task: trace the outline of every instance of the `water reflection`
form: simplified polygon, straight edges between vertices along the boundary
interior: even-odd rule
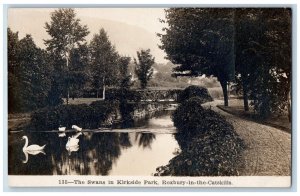
[[[35,142],[38,141],[48,144],[44,151],[38,152],[34,154],[24,152],[25,158],[19,154],[22,152],[22,144],[18,141],[12,138],[9,147],[9,174],[14,175],[18,174],[19,175],[110,175],[112,171],[112,168],[119,164],[118,162],[123,152],[130,153],[130,159],[137,163],[140,162],[144,162],[140,158],[141,153],[145,154],[150,153],[159,153],[165,151],[170,151],[170,157],[163,157],[163,162],[168,162],[173,155],[172,151],[177,147],[177,143],[171,134],[158,134],[165,137],[160,137],[163,141],[156,142],[157,135],[150,133],[113,133],[86,133],[76,138],[74,138],[67,132],[68,138],[74,139],[78,139],[78,145],[69,146],[65,151],[68,140],[66,137],[65,138],[57,137],[56,133],[34,133],[29,136],[31,141]],[[165,142],[170,144],[160,148],[156,148]],[[155,146],[155,152],[148,151]],[[162,156],[158,156],[154,158],[160,160]],[[12,137],[19,137],[16,133]],[[153,166],[154,171],[156,166],[160,165]]]
[[[135,140],[138,141],[138,145],[144,147],[142,148],[147,148],[147,147],[151,149],[151,145],[152,143],[156,138],[155,134],[151,133],[137,133],[135,137]]]
[[[130,142],[129,134],[127,133],[120,133],[120,144],[122,148],[130,148],[132,145],[131,140]]]
[[[133,126],[135,127],[152,128],[162,128],[173,127],[173,123],[171,119],[171,115],[173,112],[173,110],[161,110],[163,111],[158,111],[147,114],[144,118],[142,118],[134,120]]]
[[[45,155],[46,155],[44,151],[42,150],[33,151],[29,151],[23,150],[24,156],[25,156],[25,160],[22,161],[22,163],[26,164],[27,163],[29,158],[29,154],[32,155],[37,155],[41,153]]]
[[[67,135],[64,133],[58,133],[58,137],[65,137]]]
[[[21,155],[23,144],[20,140],[22,133],[9,134],[9,158],[8,171],[10,175],[151,175],[158,166],[167,164],[170,159],[174,157],[172,153],[178,145],[173,135],[169,134],[137,133],[132,132],[121,133],[111,132],[107,133],[85,132],[76,135],[73,133],[66,132],[66,137],[58,137],[57,133],[42,133],[37,132],[26,135],[32,143],[42,144],[46,144],[45,150],[33,156],[25,153],[25,158]],[[66,151],[66,145],[69,139],[77,139],[76,145],[71,145]]]

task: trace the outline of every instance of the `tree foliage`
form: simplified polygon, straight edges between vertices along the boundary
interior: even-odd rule
[[[167,58],[175,64],[179,65],[174,70],[174,76],[180,76],[185,75],[189,76],[212,75],[217,77],[221,84],[224,96],[224,104],[228,105],[227,90],[227,83],[230,81],[236,83],[236,87],[243,90],[244,104],[244,109],[248,111],[248,98],[252,100],[252,104],[261,117],[267,117],[273,112],[279,112],[290,108],[291,70],[291,10],[283,8],[172,8],[166,10],[166,20],[161,22],[167,23],[168,27],[164,28],[164,34],[159,34],[162,44],[160,47],[167,53]],[[234,81],[233,78],[234,74],[236,76]]]
[[[102,87],[103,91],[103,98],[105,98],[105,86],[107,85],[111,85],[116,84],[117,79],[116,77],[118,72],[118,68],[117,66],[119,55],[116,50],[114,46],[111,43],[108,36],[106,31],[102,28],[101,30],[100,28],[99,34],[95,34],[89,45],[90,55],[90,66],[92,74],[92,78],[93,82],[92,83],[95,89],[99,91]]]
[[[68,8],[62,8],[54,11],[51,15],[51,23],[45,22],[45,28],[47,32],[51,37],[51,39],[45,41],[46,46],[48,51],[50,51],[54,53],[58,53],[61,57],[66,59],[69,58],[70,53],[73,48],[79,45],[85,41],[85,38],[89,33],[88,29],[86,25],[82,26],[80,23],[80,19],[76,18],[76,14],[74,9]]]
[[[50,89],[51,83],[48,73],[52,70],[47,64],[48,57],[45,51],[42,50],[36,46],[30,34],[20,40],[18,38],[18,33],[14,33],[8,27],[8,68],[9,112],[25,112],[37,109],[43,107],[47,104],[48,93]]]
[[[171,8],[166,10],[166,20],[161,22],[168,23],[168,27],[163,29],[166,34],[157,34],[160,36],[162,44],[160,47],[167,53],[167,57],[172,63],[180,65],[174,68],[175,76],[199,76],[204,75],[217,77],[221,84],[224,96],[224,104],[228,106],[227,86],[227,82],[231,81],[234,77],[234,13],[232,9],[218,8]]]
[[[74,9],[68,8],[61,8],[51,13],[51,19],[50,23],[46,22],[45,25],[46,32],[52,37],[48,40],[44,40],[45,44],[47,47],[47,51],[51,54],[53,62],[52,62],[55,69],[55,73],[53,73],[53,84],[57,85],[52,89],[57,92],[52,92],[53,98],[59,100],[59,96],[64,92],[66,92],[67,102],[69,97],[69,91],[73,81],[70,76],[73,73],[69,73],[70,69],[70,60],[72,54],[75,48],[79,48],[85,42],[85,38],[89,33],[87,26],[82,26],[80,23],[80,19],[76,18],[76,14]]]
[[[213,101],[213,100],[208,91],[205,87],[202,87],[193,85],[186,88],[178,94],[177,102],[181,103],[193,97],[198,97],[201,101],[203,103],[211,101]]]
[[[155,63],[155,59],[150,53],[150,49],[145,50],[137,51],[138,60],[136,59],[134,59],[135,67],[135,73],[137,74],[138,78],[140,81],[141,88],[144,89],[146,88],[148,82],[151,78],[153,74],[153,64]]]
[[[71,51],[70,58],[70,66],[68,74],[68,76],[66,79],[66,83],[68,83],[70,90],[70,94],[72,98],[79,97],[81,96],[82,92],[82,90],[89,79],[88,73],[89,57],[89,53],[88,46],[87,44],[83,44],[78,47],[79,48],[75,48]]]
[[[19,43],[18,32],[14,33],[15,32],[12,32],[10,28],[8,28],[7,32],[8,38],[7,36],[8,48],[7,47],[8,55],[8,107],[9,113],[17,110],[20,106],[19,104],[21,103],[20,97],[18,94],[19,90],[20,92],[20,87],[18,79],[16,75],[18,71],[19,63],[18,59],[19,47]]]
[[[289,97],[291,86],[291,9],[236,9],[236,24],[237,28],[236,37],[236,67],[238,84],[243,91],[244,101],[244,107],[246,111],[248,108],[248,96],[250,95],[255,111],[259,113],[261,117],[267,117],[274,112],[282,112],[282,111],[290,108],[289,103]]]

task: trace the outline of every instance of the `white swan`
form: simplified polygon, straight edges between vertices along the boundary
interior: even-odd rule
[[[79,139],[71,137],[68,137],[68,142],[66,143],[66,147],[69,147],[78,145],[79,141]]]
[[[30,154],[34,154],[35,152],[33,151],[42,151],[45,147],[47,145],[40,146],[35,144],[28,146],[28,138],[27,136],[23,136],[22,139],[25,139],[25,144],[23,148],[23,151],[25,151],[29,153]]]
[[[75,129],[77,131],[82,131],[82,128],[77,126],[78,125],[72,125],[72,129]]]
[[[78,133],[75,135],[71,137],[68,137],[68,141],[66,145],[66,148],[69,153],[70,156],[71,152],[74,152],[79,150],[79,144],[78,146],[79,140],[80,139],[76,139],[81,135],[82,135],[81,131],[80,133]]]
[[[66,127],[59,127],[58,130],[59,130],[58,135],[60,137],[64,137],[67,135],[65,133]]]
[[[66,127],[59,127],[58,130],[64,132],[66,129]]]

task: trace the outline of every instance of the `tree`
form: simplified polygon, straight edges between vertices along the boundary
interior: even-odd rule
[[[94,88],[97,89],[97,98],[100,90],[102,88],[103,99],[105,99],[105,90],[107,85],[116,84],[117,80],[116,76],[118,71],[117,64],[119,56],[115,48],[111,43],[107,34],[105,30],[102,28],[99,33],[100,34],[95,34],[89,45],[91,62],[90,60],[90,67],[92,72],[93,84]]]
[[[50,89],[51,83],[48,73],[51,72],[51,68],[47,64],[47,60],[48,58],[46,52],[37,47],[32,39],[31,35],[27,35],[19,41],[18,38],[17,33],[13,33],[9,28],[8,31],[8,39],[9,47],[8,45],[9,52],[8,56],[9,86],[9,99],[13,99],[9,101],[9,112],[25,112],[34,110],[43,107],[47,105],[47,101],[48,93]],[[13,42],[15,46],[11,45]]]
[[[82,94],[82,90],[84,87],[89,78],[88,77],[88,73],[87,73],[89,58],[89,53],[87,44],[83,44],[78,47],[79,48],[75,48],[71,51],[70,58],[70,67],[69,71],[68,78],[66,78],[66,82],[69,82],[70,94],[72,98],[80,96]]]
[[[132,114],[133,109],[132,104],[128,103],[129,100],[135,100],[135,91],[130,91],[130,87],[131,87],[133,83],[131,81],[131,76],[128,72],[128,67],[131,59],[132,58],[123,56],[119,58],[119,63],[118,61],[119,67],[119,81],[120,79],[119,87],[120,87],[118,95],[119,105],[120,112],[122,117],[122,127],[124,128],[129,127],[131,126],[133,121]]]
[[[250,98],[255,110],[262,116],[267,117],[273,112],[279,112],[290,108],[291,70],[291,10],[287,9],[269,8],[270,9],[258,8],[237,9],[231,8],[174,8],[166,10],[166,20],[161,22],[168,23],[168,27],[164,28],[165,34],[159,34],[162,44],[160,47],[167,53],[167,58],[175,64],[180,64],[174,70],[174,76],[197,76],[204,75],[208,76],[212,75],[217,77],[221,84],[224,96],[224,105],[228,105],[227,87],[227,83],[233,81],[237,84],[238,88],[243,90],[244,106],[245,111],[249,110],[248,99]],[[236,77],[236,81],[234,81],[234,74]]]
[[[47,47],[48,52],[50,52],[54,58],[55,67],[59,72],[55,73],[62,78],[69,78],[69,65],[71,52],[74,48],[78,47],[85,42],[85,38],[89,33],[88,29],[86,25],[82,26],[79,19],[76,18],[76,14],[74,9],[68,8],[61,8],[51,13],[51,23],[45,23],[45,28],[47,32],[52,38],[44,41]],[[70,81],[61,80],[66,83],[66,85],[58,84],[57,89],[59,86],[66,86],[67,96],[67,104],[69,99],[69,95]],[[65,70],[65,75],[60,74],[60,70]]]
[[[236,9],[235,11],[236,15],[235,19],[236,31],[235,35],[236,49],[236,82],[239,89],[243,91],[244,106],[244,110],[247,111],[249,110],[248,98],[250,90],[250,85],[253,81],[253,77],[257,69],[257,65],[261,64],[262,56],[258,55],[257,51],[261,49],[258,44],[262,41],[263,37],[262,28],[263,21],[261,21],[261,11],[257,9]],[[244,35],[247,34],[247,36]]]
[[[291,13],[290,9],[237,9],[236,12],[236,68],[239,84],[243,91],[244,103],[244,107],[247,112],[248,108],[248,94],[251,96],[252,104],[261,117],[267,117],[274,112],[281,112],[287,108],[289,112],[290,103],[291,65]]]
[[[172,8],[166,10],[166,20],[162,23],[168,23],[168,27],[163,29],[166,34],[159,34],[162,44],[160,48],[164,50],[167,54],[167,58],[173,63],[179,65],[174,70],[174,76],[190,76],[195,77],[203,75],[217,77],[222,87],[224,98],[224,105],[227,107],[228,103],[227,84],[234,79],[234,67],[235,63],[234,48],[234,14],[233,9],[217,8]]]
[[[287,108],[289,120],[291,121],[291,86],[292,80],[291,76],[292,58],[292,18],[292,13],[290,8],[283,8],[281,9],[276,9],[272,10],[269,14],[268,26],[269,28],[266,34],[267,48],[271,51],[270,56],[270,60],[272,65],[271,72],[273,76],[276,85],[272,92],[275,92],[276,96],[272,104],[272,113],[274,110],[281,112]]]
[[[7,30],[7,35],[8,35],[7,39],[8,45],[7,52],[8,50],[8,109],[10,113],[17,110],[20,106],[19,103],[21,103],[19,94],[20,90],[19,86],[20,87],[17,76],[16,75],[18,71],[19,62],[18,58],[19,52],[19,43],[18,32],[14,33],[14,31],[13,33],[9,27]]]
[[[131,75],[128,73],[129,65],[131,58],[129,57],[123,56],[119,58],[119,66],[120,82],[120,88],[123,89],[129,89],[132,85],[131,79]]]
[[[152,67],[155,62],[155,58],[150,54],[150,49],[145,50],[137,51],[138,61],[135,59],[134,58],[135,68],[135,73],[137,74],[138,78],[140,81],[141,88],[144,89],[146,88],[148,82],[151,78],[153,74],[153,67]]]

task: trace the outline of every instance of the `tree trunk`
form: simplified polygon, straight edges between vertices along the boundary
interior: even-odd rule
[[[244,107],[244,111],[249,111],[248,96],[248,89],[246,85],[246,83],[243,78],[242,76],[242,81],[243,79],[242,83],[243,89],[243,93]]]
[[[102,98],[103,96],[103,100],[105,100],[105,85],[103,85],[103,91],[102,94],[103,92]]]
[[[224,99],[224,106],[228,106],[228,98],[227,85],[227,81],[225,81],[221,80],[220,83],[222,88]]]
[[[103,100],[105,100],[105,77],[103,77],[103,93],[102,91],[103,95],[102,96]]]

